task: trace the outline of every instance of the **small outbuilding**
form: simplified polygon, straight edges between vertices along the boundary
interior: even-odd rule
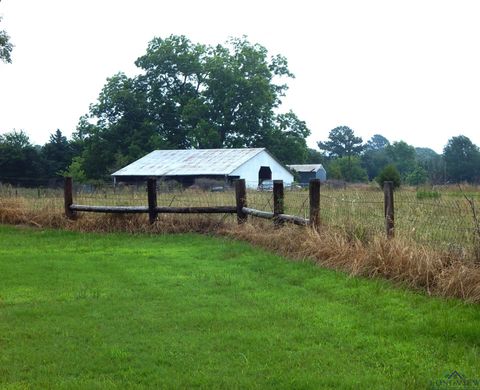
[[[299,184],[303,185],[307,185],[311,179],[320,179],[321,183],[326,181],[326,171],[321,164],[293,164],[291,165],[287,165],[288,168],[297,172],[299,177]]]
[[[242,148],[240,149],[197,149],[175,150],[156,150],[112,174],[115,182],[136,182],[145,180],[151,177],[167,180],[175,180],[185,186],[189,186],[199,179],[210,179],[221,181],[226,184],[230,184],[235,179],[245,179],[247,187],[256,188],[265,180],[283,180],[286,185],[291,184],[294,180],[292,173],[272,156],[265,148]]]

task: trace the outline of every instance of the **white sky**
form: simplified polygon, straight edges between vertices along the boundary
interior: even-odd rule
[[[475,144],[480,145],[480,2],[476,0],[381,0],[277,1],[179,0],[175,1],[127,0],[0,0],[1,29],[6,29],[14,46],[12,65],[0,63],[0,133],[23,129],[29,134],[32,142],[42,144],[48,140],[50,134],[58,128],[68,136],[75,130],[79,117],[87,112],[89,104],[95,102],[106,78],[121,70],[132,76],[135,72],[134,61],[145,52],[148,41],[155,36],[166,37],[171,34],[184,34],[194,42],[210,44],[223,43],[229,37],[247,35],[250,41],[264,45],[271,53],[287,56],[290,70],[296,75],[284,100],[281,111],[293,110],[311,129],[310,146],[327,139],[329,131],[338,125],[347,125],[366,141],[377,132],[394,141],[403,140],[415,146],[430,147],[440,153],[450,137],[462,134],[468,136]]]

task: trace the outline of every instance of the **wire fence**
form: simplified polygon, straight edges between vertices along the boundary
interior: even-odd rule
[[[411,189],[407,188],[395,191],[394,195],[395,217],[395,236],[457,250],[469,250],[479,243],[478,233],[475,229],[475,212],[480,204],[480,187],[459,188],[446,186],[427,189]],[[321,225],[342,229],[362,240],[385,232],[384,204],[384,192],[375,186],[336,186],[321,185],[320,216]],[[0,178],[0,207],[7,207],[15,201],[16,206],[29,211],[64,212],[63,179],[44,181],[39,186],[30,178],[27,184],[19,181],[17,185],[2,184]],[[86,205],[125,206],[145,206],[147,202],[147,194],[146,183],[114,186],[112,182],[98,182],[94,185],[74,185],[74,203]],[[196,187],[185,189],[179,186],[160,182],[157,187],[157,205],[170,207],[235,206],[235,189],[226,186],[203,189]],[[286,214],[309,218],[309,189],[286,187],[284,191],[284,209]],[[273,193],[268,190],[259,191],[252,183],[247,183],[247,207],[273,212]]]

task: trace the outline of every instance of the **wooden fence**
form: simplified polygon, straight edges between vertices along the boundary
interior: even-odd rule
[[[286,222],[304,226],[310,226],[316,229],[320,229],[320,180],[312,179],[309,184],[309,219],[298,216],[284,214],[284,188],[282,180],[273,180],[273,212],[254,209],[248,207],[246,184],[244,179],[235,180],[235,192],[236,206],[184,207],[173,207],[157,206],[157,200],[156,179],[152,178],[147,180],[147,206],[103,206],[81,205],[73,203],[73,180],[68,176],[65,180],[64,194],[66,218],[75,219],[77,212],[120,213],[148,213],[150,223],[154,223],[159,213],[204,214],[237,214],[237,223],[241,224],[247,222],[249,216],[251,216],[273,220],[275,225],[280,226]],[[384,188],[385,222],[386,233],[389,238],[394,237],[394,217],[393,182],[385,182]]]

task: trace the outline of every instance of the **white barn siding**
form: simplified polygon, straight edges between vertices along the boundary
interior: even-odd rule
[[[259,171],[261,166],[269,166],[272,172],[272,180],[283,180],[284,184],[287,185],[291,184],[294,180],[294,176],[264,150],[256,155],[252,158],[230,173],[230,176],[238,176],[243,179],[245,179],[247,187],[256,189],[259,184]]]

